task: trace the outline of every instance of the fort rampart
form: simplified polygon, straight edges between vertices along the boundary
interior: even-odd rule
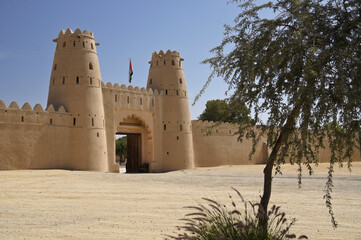
[[[33,108],[26,102],[21,109],[16,102],[12,102],[7,108],[3,101],[0,101],[0,169],[30,169],[53,168],[58,168],[69,169],[66,159],[70,159],[68,155],[70,132],[66,129],[73,128],[80,128],[86,122],[80,123],[76,126],[73,126],[73,115],[66,112],[62,106],[56,110],[51,105],[44,111],[41,105],[38,104]]]
[[[48,104],[45,110],[39,103],[32,108],[28,102],[21,107],[14,101],[8,105],[0,100],[0,169],[50,169],[54,168],[111,172],[119,172],[119,165],[115,160],[115,139],[117,134],[128,135],[127,170],[134,172],[145,171],[158,172],[197,167],[207,167],[223,165],[259,164],[266,162],[269,151],[266,144],[266,138],[261,140],[251,161],[248,157],[252,147],[251,140],[237,141],[238,126],[227,123],[216,124],[212,122],[191,121],[186,81],[180,55],[177,51],[153,52],[150,64],[146,89],[144,88],[102,82],[97,52],[99,44],[95,41],[93,32],[67,29],[61,30],[57,38],[53,40],[56,44],[49,86]],[[328,148],[320,151],[320,162],[328,161],[331,153]],[[360,161],[360,151],[355,151],[352,161]]]

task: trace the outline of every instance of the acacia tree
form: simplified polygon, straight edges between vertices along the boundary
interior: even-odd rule
[[[331,153],[324,198],[330,214],[333,227],[337,226],[332,210],[331,195],[333,184],[332,179],[334,164],[346,161],[350,171],[352,166],[351,156],[356,148],[360,149],[361,95],[361,2],[356,0],[279,0],[258,5],[252,0],[233,0],[241,10],[234,22],[234,26],[225,25],[225,37],[220,45],[211,50],[214,56],[202,62],[210,65],[212,72],[207,82],[196,99],[200,96],[214,77],[222,77],[234,92],[232,96],[254,111],[253,122],[240,124],[239,139],[253,138],[252,154],[260,138],[266,136],[268,145],[272,150],[264,170],[264,188],[260,203],[266,213],[271,194],[273,167],[276,173],[280,171],[280,166],[288,160],[293,164],[299,164],[299,185],[301,185],[302,165],[306,166],[309,174],[313,174],[312,163],[317,164],[319,149],[328,145]],[[261,18],[260,12],[267,9],[273,11],[273,18]],[[267,120],[263,122],[260,116],[267,115]],[[263,219],[262,224],[267,224],[267,219]]]

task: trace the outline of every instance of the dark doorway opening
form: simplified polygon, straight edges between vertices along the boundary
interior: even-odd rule
[[[120,168],[125,165],[125,172],[128,173],[134,173],[147,172],[148,170],[142,165],[141,154],[141,134],[131,133],[125,133],[127,134],[121,133],[117,133],[116,138],[116,154],[118,159],[120,155]],[[119,150],[117,149],[122,149],[122,153],[123,154],[118,154]],[[122,158],[123,160],[123,165],[122,162]],[[125,143],[124,145],[124,141],[126,141]]]
[[[127,152],[126,171],[128,173],[138,173],[140,172],[141,164],[141,134],[127,134]]]

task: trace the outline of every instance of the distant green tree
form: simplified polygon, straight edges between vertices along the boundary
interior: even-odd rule
[[[127,138],[125,135],[124,137],[118,138],[116,141],[116,155],[120,157],[122,159],[124,159],[127,154]]]
[[[264,171],[264,186],[260,204],[266,213],[271,194],[273,167],[278,173],[282,164],[288,159],[299,166],[299,184],[301,184],[302,162],[306,165],[309,174],[313,174],[312,163],[317,163],[319,149],[324,147],[324,140],[328,139],[328,146],[331,151],[329,168],[324,197],[326,205],[329,209],[333,226],[337,226],[332,210],[331,195],[333,184],[332,178],[335,164],[346,160],[350,170],[354,148],[360,148],[361,104],[361,0],[280,0],[267,2],[251,0],[230,0],[240,7],[240,13],[236,18],[233,26],[225,25],[225,37],[220,45],[211,50],[214,56],[204,61],[213,70],[207,82],[195,100],[201,95],[214,77],[222,77],[234,92],[233,96],[238,102],[243,103],[254,113],[254,121],[241,126],[239,132],[241,141],[244,137],[253,138],[253,154],[256,145],[263,135],[267,137],[267,144],[272,150]],[[274,13],[273,17],[261,17],[265,9]],[[262,121],[261,115],[267,118],[266,122]],[[268,221],[259,221],[264,225]]]
[[[199,120],[206,121],[215,121],[213,122],[221,121],[225,121],[229,118],[230,114],[228,104],[225,100],[216,99],[218,100],[211,100],[207,101],[205,110],[204,111],[198,118]]]
[[[227,100],[219,100],[221,99],[207,101],[205,111],[197,118],[203,121],[226,122],[233,122],[231,123],[248,121],[250,118],[249,116],[250,112],[243,103],[239,102],[232,98]]]

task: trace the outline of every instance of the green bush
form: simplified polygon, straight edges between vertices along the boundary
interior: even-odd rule
[[[231,206],[226,206],[214,200],[206,198],[201,198],[207,203],[194,206],[184,207],[193,210],[193,212],[186,214],[186,218],[182,219],[184,226],[179,226],[177,236],[166,236],[172,239],[183,240],[233,240],[238,239],[247,240],[272,240],[295,239],[297,235],[288,233],[291,227],[295,222],[295,218],[289,220],[285,217],[285,213],[280,211],[280,207],[274,206],[266,213],[260,209],[260,204],[255,204],[249,201],[245,201],[241,194],[235,188],[234,190],[240,198],[243,211],[238,210],[238,206],[230,194]],[[259,224],[259,220],[266,215],[268,220],[267,231],[263,231],[261,224]],[[302,235],[297,239],[308,239],[306,236]]]

